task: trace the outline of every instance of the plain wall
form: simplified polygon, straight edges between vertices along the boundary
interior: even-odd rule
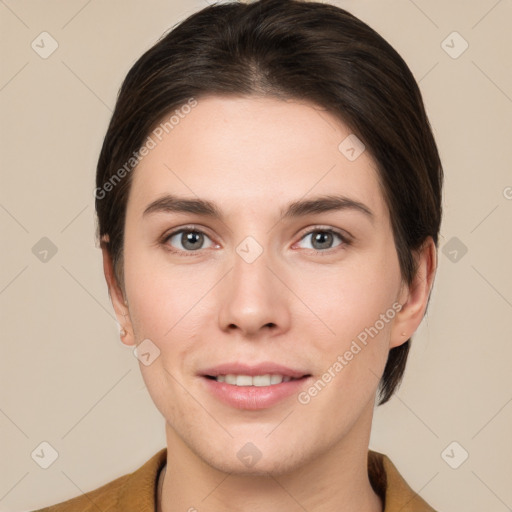
[[[4,242],[0,270],[0,300],[2,333],[0,407],[0,511],[25,511],[56,503],[93,489],[135,469],[165,445],[164,421],[147,393],[131,348],[121,343],[103,275],[100,248],[95,244],[94,185],[96,161],[121,81],[138,57],[172,26],[206,4],[204,0],[165,0],[25,1],[0,2],[2,61],[0,72],[1,159],[0,220]],[[437,509],[455,512],[505,511],[512,507],[512,270],[512,32],[512,2],[505,0],[392,0],[340,1],[330,2],[354,13],[384,36],[405,59],[419,82],[445,167],[444,212],[439,251],[439,265],[428,313],[415,335],[403,384],[389,403],[376,409],[370,448],[387,453],[409,484]],[[37,466],[30,454],[44,441],[51,444],[60,456],[47,470]],[[44,60],[30,45],[44,37],[46,51],[51,48],[48,36],[38,36],[45,30],[58,42],[58,49]],[[441,455],[454,440],[458,443],[451,459],[468,451],[468,460],[453,470]],[[454,58],[466,40],[469,46],[459,57]],[[49,250],[46,261],[41,261],[43,249]]]

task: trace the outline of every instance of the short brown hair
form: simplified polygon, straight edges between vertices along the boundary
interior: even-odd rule
[[[377,164],[380,184],[390,215],[403,283],[411,285],[416,272],[414,255],[430,235],[437,246],[441,219],[443,170],[419,89],[410,70],[402,58],[379,34],[353,15],[335,6],[316,2],[289,0],[261,0],[248,4],[234,3],[209,6],[195,13],[175,27],[140,57],[128,73],[121,87],[98,161],[96,181],[96,208],[98,219],[98,236],[111,254],[117,280],[124,291],[123,256],[124,224],[132,172],[137,160],[130,157],[140,148],[156,122],[193,98],[209,95],[265,95],[286,99],[292,98],[309,101],[337,116],[362,141]],[[379,405],[389,400],[402,378],[410,346],[408,339],[404,344],[391,349],[379,387]]]

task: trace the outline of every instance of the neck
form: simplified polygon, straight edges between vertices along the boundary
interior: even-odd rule
[[[261,512],[303,511],[308,510],[318,512],[353,512],[363,510],[367,512],[383,512],[382,501],[373,490],[368,477],[367,460],[372,411],[371,409],[367,430],[361,436],[361,429],[354,428],[339,442],[325,453],[321,453],[288,474],[257,476],[222,472],[206,463],[191,450],[168,424],[166,424],[168,463],[160,475],[161,487],[158,498],[157,512],[168,512],[187,511],[216,512],[222,510]]]

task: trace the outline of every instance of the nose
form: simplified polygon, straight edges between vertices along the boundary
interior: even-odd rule
[[[279,270],[276,265],[272,265],[265,251],[255,261],[249,262],[236,253],[234,254],[233,267],[226,277],[222,281],[222,287],[220,295],[219,325],[222,331],[237,331],[245,337],[253,338],[275,336],[284,332],[290,328],[290,292],[285,285],[286,279]]]

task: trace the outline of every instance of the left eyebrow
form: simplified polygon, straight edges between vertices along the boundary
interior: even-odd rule
[[[301,200],[290,203],[286,208],[280,210],[282,219],[304,217],[304,216],[332,211],[353,210],[364,214],[370,221],[373,225],[375,219],[375,215],[368,206],[358,201],[345,196],[335,195],[325,195],[306,200]],[[184,198],[166,194],[149,204],[143,212],[143,216],[147,216],[153,213],[164,212],[179,212],[190,213],[222,220],[224,217],[219,207],[213,202],[199,198],[195,199]]]
[[[314,198],[310,200],[303,200],[290,203],[286,209],[281,211],[282,218],[294,218],[331,211],[353,210],[364,214],[373,225],[375,219],[375,215],[369,207],[358,201],[345,196],[335,195],[326,195]]]

